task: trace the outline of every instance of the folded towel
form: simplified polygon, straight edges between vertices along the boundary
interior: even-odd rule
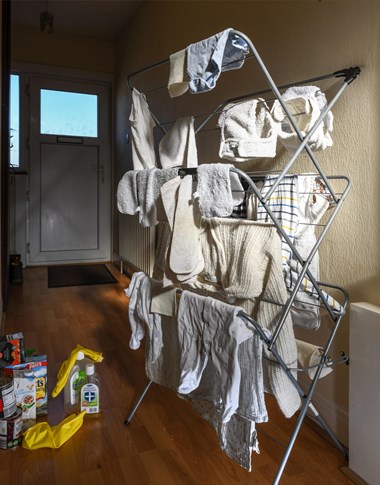
[[[117,190],[117,205],[119,212],[126,214],[133,215],[137,213],[139,209],[139,206],[137,192],[137,178],[138,170],[130,170],[124,174],[119,182]]]
[[[218,164],[204,164],[199,166],[197,170],[197,191],[199,198],[199,204],[201,215],[205,217],[227,217],[232,214],[234,205],[239,205],[235,202],[241,203],[244,198],[244,191],[239,181],[238,177],[234,177],[236,174],[230,174],[230,169],[233,165],[217,163]],[[231,188],[231,175],[233,176],[233,186],[236,191],[234,197]]]
[[[176,120],[176,121],[171,129],[161,140],[159,146],[159,156],[162,168],[179,167],[177,166],[190,167],[196,167],[198,164],[197,152],[194,129],[194,117],[184,117]]]
[[[189,87],[189,82],[186,71],[186,49],[184,49],[171,55],[170,56],[170,68],[168,84],[168,89],[170,97],[176,97],[181,95],[188,91]]]
[[[137,178],[137,192],[140,210],[139,215],[139,222],[145,227],[153,226],[157,224],[156,208],[154,196],[155,174],[158,169],[153,167],[152,169],[142,170],[138,171]]]
[[[297,351],[297,358],[299,363],[302,368],[306,368],[311,366],[315,366],[319,364],[321,359],[322,351],[318,346],[296,339]],[[324,366],[320,374],[320,378],[324,377],[332,372],[332,368]],[[317,366],[307,370],[307,372],[311,380],[314,378],[317,368]]]

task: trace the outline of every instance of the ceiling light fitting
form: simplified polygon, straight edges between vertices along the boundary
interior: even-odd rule
[[[42,33],[50,34],[53,33],[54,29],[54,17],[52,13],[48,12],[47,1],[47,0],[46,1],[46,9],[45,11],[40,13],[40,29]]]

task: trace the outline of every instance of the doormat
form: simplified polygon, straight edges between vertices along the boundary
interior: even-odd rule
[[[117,281],[105,265],[101,264],[94,264],[90,265],[73,265],[51,266],[48,267],[48,288],[59,287],[103,284],[109,284],[116,283]]]

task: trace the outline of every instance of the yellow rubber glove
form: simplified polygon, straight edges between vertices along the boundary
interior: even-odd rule
[[[73,414],[65,418],[62,422],[57,425],[52,427],[46,422],[39,423],[28,429],[23,435],[22,447],[29,450],[32,450],[40,448],[58,448],[71,438],[79,429],[82,426],[84,417],[86,412],[85,410],[78,414]]]
[[[91,359],[95,362],[100,362],[104,359],[101,353],[85,348],[78,344],[74,350],[71,353],[68,359],[63,362],[59,371],[57,375],[57,382],[55,387],[52,393],[52,397],[56,397],[61,391],[64,387],[68,378],[77,358],[77,355],[79,351],[83,352],[85,356]]]

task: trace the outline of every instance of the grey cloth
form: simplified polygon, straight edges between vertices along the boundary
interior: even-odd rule
[[[126,214],[133,215],[137,213],[139,209],[139,206],[137,192],[137,178],[138,170],[132,170],[125,173],[119,182],[117,190],[117,205],[119,212]]]
[[[221,72],[240,68],[243,64],[246,56],[249,50],[248,45],[245,40],[232,33],[232,28],[228,28],[220,33],[198,42],[189,45],[186,50],[187,56],[187,72],[189,79],[189,91],[194,94],[208,91],[214,88]]]
[[[127,214],[133,214],[138,211],[132,212],[136,203],[138,207],[140,222],[143,226],[147,227],[156,225],[160,221],[167,221],[162,202],[160,189],[163,184],[176,177],[179,170],[175,168],[163,169],[152,168],[152,169],[134,171],[129,178],[126,178],[121,185],[120,193],[124,195],[125,202],[120,198],[120,205],[131,211]],[[129,181],[133,177],[133,183]]]
[[[238,414],[234,414],[227,423],[223,423],[213,401],[209,400],[215,381],[213,374],[213,369],[209,360],[210,365],[206,365],[199,387],[189,394],[180,396],[190,401],[195,411],[212,425],[217,435],[221,449],[232,459],[247,470],[251,472],[251,457],[252,451],[259,452],[255,422],[243,418]],[[179,363],[180,355],[179,342],[176,317],[162,316],[161,321],[163,340],[163,350],[155,363],[146,362],[146,372],[149,379],[158,384],[163,385],[175,391],[179,384],[180,375],[179,371],[180,367]]]
[[[207,218],[214,217],[227,217],[231,215],[233,211],[233,207],[241,203],[244,197],[244,191],[236,174],[230,172],[231,164],[215,163],[217,164],[203,164],[198,167],[197,172],[197,191],[199,198],[199,207],[202,216]],[[232,193],[232,186],[234,191]]]
[[[180,364],[181,373],[178,392],[186,394],[199,387],[203,372],[209,359],[212,363],[214,388],[209,398],[219,411],[222,422],[228,422],[239,407],[242,416],[260,423],[268,420],[264,399],[263,375],[261,367],[262,353],[262,342],[252,323],[238,315],[243,309],[211,298],[184,291],[181,295],[178,311],[178,333],[181,353]],[[249,355],[249,366],[243,366],[248,371],[243,376],[240,370],[239,353],[240,343],[251,339],[251,351]],[[246,354],[241,358],[247,358]]]
[[[153,226],[157,224],[156,207],[154,197],[154,186],[155,174],[158,169],[156,168],[150,168],[152,169],[140,170],[137,175],[137,193],[140,211],[139,216],[140,223],[145,227]]]

